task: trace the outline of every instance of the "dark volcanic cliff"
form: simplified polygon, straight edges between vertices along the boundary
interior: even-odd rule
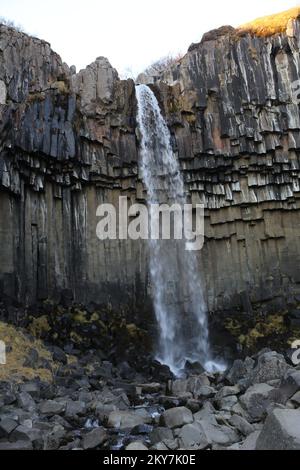
[[[96,209],[100,202],[118,202],[119,195],[127,195],[131,202],[145,200],[145,193],[138,172],[138,134],[136,130],[136,100],[133,80],[122,81],[106,59],[101,58],[77,74],[60,60],[47,43],[0,26],[0,296],[5,299],[14,299],[24,305],[51,298],[59,303],[62,295],[72,295],[75,301],[82,303],[129,305],[134,311],[150,297],[146,242],[124,241],[100,242],[96,236]],[[291,19],[286,32],[263,38],[249,33],[238,35],[228,27],[219,34],[209,34],[201,44],[193,46],[181,61],[163,74],[153,87],[160,101],[172,132],[173,144],[181,163],[189,195],[194,203],[204,202],[206,207],[206,243],[199,256],[199,266],[203,273],[209,309],[213,311],[240,306],[249,312],[251,303],[271,302],[274,308],[284,308],[286,304],[298,304],[300,292],[300,189],[299,185],[300,145],[300,119],[298,102],[292,86],[299,77],[300,23]]]

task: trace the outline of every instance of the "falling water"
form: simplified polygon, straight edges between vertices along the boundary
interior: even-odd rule
[[[212,369],[214,365],[210,360],[208,336],[207,314],[204,300],[200,273],[195,252],[186,250],[186,240],[149,240],[150,248],[150,270],[153,293],[154,308],[159,328],[159,348],[157,359],[161,362],[168,365],[176,376],[183,369],[187,360],[191,362],[198,361],[208,369]],[[151,215],[151,204],[178,204],[182,205],[186,203],[184,184],[177,159],[171,147],[171,137],[166,123],[161,113],[156,97],[149,87],[140,84],[136,89],[138,104],[138,112],[137,117],[141,138],[141,173],[148,195],[148,200]]]

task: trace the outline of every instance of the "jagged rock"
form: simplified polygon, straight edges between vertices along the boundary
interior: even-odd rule
[[[300,410],[293,410],[275,409],[268,417],[257,441],[256,448],[258,450],[300,450]]]
[[[248,436],[240,447],[239,450],[248,451],[252,450],[256,450],[257,441],[259,437],[260,433],[260,431],[255,431]]]
[[[85,403],[81,401],[73,401],[69,400],[66,405],[65,414],[66,417],[83,416],[86,412],[86,408],[87,408]]]
[[[171,429],[166,427],[156,427],[151,433],[149,436],[151,444],[153,445],[163,441],[166,440],[172,440],[174,436],[173,437],[173,433]]]
[[[298,392],[294,395],[291,397],[291,401],[297,405],[299,408],[300,406],[300,391]],[[1,422],[0,424],[1,426]]]
[[[35,402],[32,398],[30,394],[24,391],[18,394],[17,399],[19,407],[22,408],[27,411],[31,411],[35,410],[36,406]]]
[[[191,447],[196,447],[198,450],[207,448],[209,444],[206,435],[201,427],[196,423],[194,424],[187,424],[181,428],[178,436],[179,438],[180,446],[184,448]]]
[[[282,382],[280,386],[280,391],[285,398],[287,400],[300,390],[300,371],[296,371],[292,370],[282,379]]]
[[[206,436],[209,443],[224,445],[229,445],[239,441],[239,438],[237,434],[234,430],[227,426],[222,425],[214,424],[205,420],[203,420],[198,422]]]
[[[40,431],[37,429],[32,428],[24,425],[20,425],[14,429],[10,436],[10,441],[16,441],[14,442],[22,441],[20,442],[30,441],[35,449],[37,449],[41,450],[43,447],[43,440]]]
[[[62,414],[60,413],[64,412],[66,406],[65,403],[52,400],[48,400],[43,402],[42,402],[39,407],[41,414],[47,415],[51,416],[52,415]]]
[[[6,437],[11,434],[11,433],[18,425],[18,424],[15,420],[8,418],[2,418],[0,422],[0,438],[5,437]]]
[[[237,415],[233,415],[229,420],[229,423],[233,428],[238,430],[239,432],[245,436],[249,435],[255,431],[254,427],[245,419],[242,417]]]
[[[232,384],[235,385],[241,380],[243,380],[250,374],[254,367],[255,363],[253,359],[251,358],[247,358],[243,361],[239,359],[235,361],[232,367],[226,375],[227,380]]]
[[[272,380],[276,379],[280,379],[287,372],[290,367],[286,362],[283,356],[275,352],[267,352],[258,356],[258,362],[256,366],[249,375],[249,384],[254,384],[265,383]]]
[[[253,420],[257,420],[262,419],[266,412],[268,407],[271,403],[270,395],[274,388],[266,384],[256,384],[249,388],[245,394],[240,397],[240,401],[246,410],[249,415]]]
[[[186,424],[189,424],[193,422],[193,416],[190,410],[185,407],[176,407],[178,408],[173,408],[168,410],[163,413],[162,417],[162,421],[164,425],[170,428],[175,428],[183,426]]]
[[[96,428],[84,436],[83,441],[83,448],[86,449],[94,449],[102,445],[108,438],[107,432],[106,432],[104,428]]]
[[[130,443],[125,449],[125,450],[130,451],[144,451],[149,449],[141,442],[137,441]]]
[[[210,402],[205,402],[205,403],[202,409],[198,412],[194,414],[194,419],[196,422],[200,422],[203,420],[207,421],[213,424],[217,424],[216,418],[215,415],[216,411],[213,406]]]
[[[142,409],[137,411],[114,411],[110,413],[108,420],[108,426],[113,428],[120,429],[127,429],[132,428],[141,424],[146,424],[151,422],[151,418],[149,414],[144,410]]]

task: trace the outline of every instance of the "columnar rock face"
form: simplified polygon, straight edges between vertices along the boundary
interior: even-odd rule
[[[127,196],[129,203],[146,201],[146,196],[138,171],[139,136],[136,127],[136,100],[133,80],[122,81],[106,59],[101,57],[77,75],[50,48],[49,44],[1,25],[0,33],[0,295],[28,304],[49,298],[58,301],[67,288],[77,302],[115,303],[137,308],[149,298],[148,262],[147,243],[140,241],[99,241],[96,236],[96,208],[102,202],[112,202],[117,206],[119,196]],[[300,22],[291,20],[286,33],[263,37],[248,34],[240,35],[228,27],[205,36],[202,43],[192,46],[181,62],[168,69],[152,87],[159,99],[171,130],[174,148],[180,160],[188,194],[193,203],[204,203],[206,208],[206,244],[198,255],[210,311],[272,299],[277,306],[297,299],[300,292],[299,262],[300,258],[300,198],[299,177],[300,123],[298,98]]]
[[[200,44],[194,45],[183,59],[166,72],[158,84],[169,122],[174,134],[174,145],[181,161],[189,194],[194,203],[204,203],[206,208],[206,242],[202,254],[209,304],[213,309],[234,303],[236,294],[243,293],[253,302],[291,296],[299,292],[300,282],[298,266],[300,251],[298,231],[300,225],[299,174],[300,123],[299,112],[299,69],[300,23],[296,20],[290,20],[286,34],[280,34],[269,37],[259,37],[245,33],[241,34],[231,28],[223,28],[206,35]]]
[[[135,98],[133,81],[120,81],[117,73],[105,58],[99,58],[85,70],[76,74],[50,48],[49,44],[1,26],[0,35],[0,135],[1,142],[0,175],[1,186],[0,203],[0,274],[2,294],[26,304],[49,298],[60,300],[61,291],[69,289],[77,302],[87,303],[93,301],[106,304],[114,302],[133,303],[138,293],[143,297],[146,284],[144,262],[139,261],[140,243],[111,241],[101,242],[96,238],[97,206],[102,202],[117,203],[119,194],[135,200],[137,184],[137,149],[135,133]]]

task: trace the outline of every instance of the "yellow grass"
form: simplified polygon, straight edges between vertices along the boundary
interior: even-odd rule
[[[31,348],[36,349],[40,358],[48,359],[54,371],[55,365],[53,362],[51,354],[44,346],[40,340],[36,340],[32,341],[20,330],[11,325],[0,322],[0,340],[5,342],[7,351],[6,356],[6,364],[4,365],[0,364],[0,381],[8,380],[13,381],[20,382],[24,379],[32,379],[38,377],[47,382],[52,382],[52,374],[50,370],[42,368],[38,369],[33,369],[28,367],[24,367],[23,364]],[[11,346],[12,350],[10,352],[9,350]]]
[[[247,32],[255,34],[258,36],[262,36],[265,37],[284,32],[286,31],[289,19],[297,19],[300,15],[300,7],[296,7],[289,10],[276,14],[260,18],[248,23],[241,26],[236,30],[239,32]]]

